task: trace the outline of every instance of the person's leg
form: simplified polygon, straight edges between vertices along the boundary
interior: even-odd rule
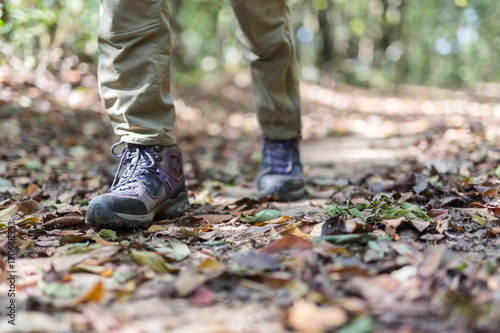
[[[170,78],[171,44],[166,0],[101,0],[98,32],[99,54],[98,79],[101,98],[112,123],[115,133],[120,136],[124,142],[139,144],[171,145],[175,143],[175,138],[168,133],[173,127],[175,119],[175,112],[170,90]]]
[[[111,189],[105,194],[95,197],[89,204],[86,216],[86,223],[98,227],[148,227],[159,214],[170,216],[179,213],[189,206],[182,167],[182,156],[173,136],[168,133],[173,127],[175,119],[174,105],[170,93],[170,71],[171,45],[166,0],[101,0],[98,34],[99,50],[99,60],[98,75],[101,98],[112,123],[114,131],[126,145],[120,154],[112,153],[117,157],[121,157],[120,166]]]
[[[276,140],[294,139],[299,137],[301,127],[300,112],[299,80],[297,70],[295,44],[290,9],[286,0],[229,0],[238,21],[236,33],[242,52],[250,67],[252,79],[252,87],[258,120],[259,120],[264,138]]]
[[[294,200],[303,197],[305,193],[303,172],[299,154],[298,140],[301,131],[299,84],[296,60],[296,52],[290,10],[287,0],[229,0],[238,21],[236,33],[242,52],[250,67],[252,78],[252,87],[258,120],[261,126],[263,138],[263,159],[261,169],[257,179],[257,185],[259,192],[259,196],[270,195],[273,200]]]

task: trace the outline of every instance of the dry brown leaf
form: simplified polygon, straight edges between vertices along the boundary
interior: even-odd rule
[[[42,226],[47,229],[56,226],[72,226],[81,225],[85,224],[85,217],[83,216],[73,216],[67,215],[69,216],[64,216],[55,218],[43,224]]]
[[[94,234],[93,236],[92,234],[92,239],[93,239],[98,243],[104,246],[111,246],[116,245],[110,242],[106,241]]]
[[[424,278],[427,278],[431,276],[439,267],[442,259],[446,250],[446,246],[445,245],[441,245],[426,256],[424,262],[420,268],[419,274]]]
[[[301,299],[296,301],[295,301],[288,315],[287,321],[289,325],[299,332],[306,333],[324,333],[342,325],[346,322],[348,318],[344,310],[339,307],[333,306],[329,306],[324,308],[318,306],[314,303],[306,300]]]
[[[18,248],[22,250],[26,250],[26,249],[30,248],[35,245],[35,243],[31,238],[27,239],[24,239],[16,238],[15,245]]]
[[[28,187],[22,190],[21,195],[27,197],[32,197],[38,194],[42,191],[40,187],[39,187],[35,184],[30,184]]]
[[[309,249],[313,247],[311,242],[300,237],[295,236],[291,235],[287,235],[282,238],[271,243],[264,247],[261,251],[270,254],[283,250],[294,249],[298,250]]]
[[[410,223],[414,228],[420,232],[424,231],[431,223],[432,222],[416,219],[410,219]]]
[[[449,219],[447,218],[445,219],[441,219],[436,221],[437,225],[436,226],[436,231],[438,231],[441,235],[444,231],[448,230],[449,226]]]
[[[227,214],[207,214],[203,215],[198,215],[195,217],[202,218],[204,222],[205,221],[206,221],[211,224],[216,224],[229,221],[230,220],[233,218],[233,215]]]
[[[401,218],[384,220],[381,222],[386,226],[386,230],[385,230],[388,235],[393,236],[395,235],[396,230],[401,224],[405,218],[406,217],[399,217]]]
[[[282,235],[291,235],[299,237],[307,240],[311,240],[312,238],[312,236],[301,231],[298,227],[293,227],[295,228],[287,229],[286,229],[279,234]]]
[[[17,212],[21,212],[26,215],[30,215],[40,210],[40,205],[36,201],[29,199],[31,200],[27,200],[20,202],[17,206]]]
[[[91,288],[78,298],[77,299],[73,301],[73,306],[84,304],[92,302],[98,303],[101,302],[105,292],[103,284],[101,280],[100,280],[95,284],[91,287]]]

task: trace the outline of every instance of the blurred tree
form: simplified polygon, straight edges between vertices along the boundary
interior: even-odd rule
[[[479,82],[500,81],[500,70],[494,60],[500,56],[500,2],[488,0],[437,0],[431,1],[387,0],[289,0],[294,16],[301,75],[304,80],[318,83],[337,81],[384,90],[402,84],[427,85],[453,87],[472,87]],[[92,0],[0,0],[0,65],[23,63],[25,69],[57,71],[61,62],[68,57],[77,57],[71,66],[76,66],[80,63],[95,64],[97,50],[96,27],[99,2]],[[170,0],[171,23],[173,34],[175,79],[179,85],[195,85],[201,82],[216,84],[227,81],[244,66],[234,35],[234,17],[226,0]]]

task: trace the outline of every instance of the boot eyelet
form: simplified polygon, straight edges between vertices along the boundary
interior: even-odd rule
[[[159,145],[155,145],[157,146],[154,146],[154,150],[158,152],[162,151],[163,147],[164,146]]]
[[[156,162],[161,162],[162,161],[162,157],[159,155],[155,155],[155,157],[154,158]]]

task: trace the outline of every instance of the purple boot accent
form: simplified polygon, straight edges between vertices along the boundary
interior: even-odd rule
[[[121,158],[111,189],[105,194],[95,197],[89,204],[86,216],[86,223],[96,227],[121,227],[140,228],[150,226],[156,218],[168,218],[179,214],[188,209],[189,205],[183,172],[181,151],[177,145],[168,146],[152,145],[139,145],[127,143],[122,152],[118,154],[114,153],[115,148],[124,142],[120,142],[112,146],[111,151],[114,157]]]

